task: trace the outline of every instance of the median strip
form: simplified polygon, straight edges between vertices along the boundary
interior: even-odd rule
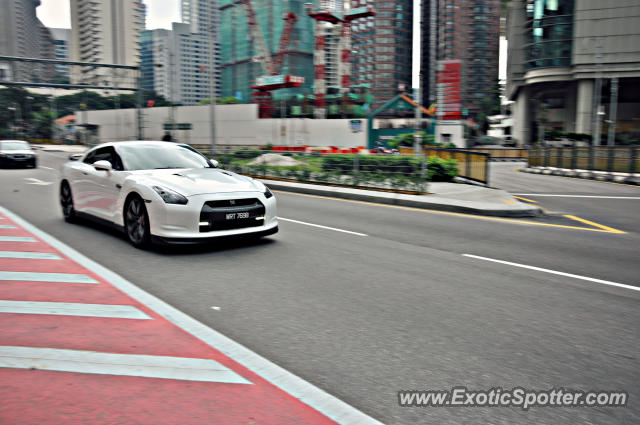
[[[50,253],[33,252],[11,251],[0,251],[0,258],[28,259],[42,259],[57,260],[61,260],[60,256]]]
[[[0,346],[0,367],[9,368],[41,370],[82,373],[143,377],[195,381],[241,384],[253,384],[241,376],[212,359],[204,359],[128,354],[120,354],[62,349],[7,346]]]
[[[100,283],[94,279],[86,275],[82,274],[52,273],[20,272],[4,271],[0,271],[0,281],[18,281],[41,282],[64,283],[75,283],[96,284]]]
[[[0,242],[37,242],[37,240],[33,238],[29,237],[22,237],[4,236],[0,236]]]
[[[80,303],[50,302],[16,301],[0,300],[0,313],[48,315],[78,316],[87,317],[134,319],[150,320],[150,317],[135,307],[127,305],[84,304]]]

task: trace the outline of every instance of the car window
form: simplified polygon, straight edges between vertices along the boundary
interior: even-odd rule
[[[86,155],[83,161],[83,162],[91,165],[92,164],[97,160],[94,159],[97,151],[98,150],[92,150]]]
[[[106,146],[108,147],[99,148],[89,153],[86,157],[83,162],[88,164],[92,164],[96,162],[101,160],[105,160],[111,163],[113,170],[120,171],[124,169],[122,161],[120,157],[112,146]]]
[[[191,149],[188,149],[183,146],[172,144],[149,144],[140,143],[136,144],[127,144],[118,146],[117,151],[121,155],[124,166],[126,170],[141,170],[156,169],[179,168],[209,168],[210,166],[205,157]]]
[[[5,150],[30,150],[30,146],[28,143],[21,141],[4,141],[0,142],[0,149]]]

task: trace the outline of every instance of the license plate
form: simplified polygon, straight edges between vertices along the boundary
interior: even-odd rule
[[[237,213],[227,213],[226,216],[226,220],[243,219],[249,218],[249,212],[239,212]]]

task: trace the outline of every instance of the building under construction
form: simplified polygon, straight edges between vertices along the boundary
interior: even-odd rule
[[[304,8],[305,0],[219,0],[220,24],[219,35],[221,47],[221,59],[222,81],[221,93],[223,97],[237,96],[242,102],[251,102],[252,92],[258,78],[276,74],[303,77],[305,82],[299,87],[282,89],[272,92],[275,98],[289,98],[297,94],[311,94],[314,77],[313,59],[314,45],[314,21],[306,16]],[[291,12],[295,15],[295,22],[285,19]],[[279,69],[268,69],[272,62],[276,62]],[[269,57],[265,58],[265,53],[261,51],[263,42]]]

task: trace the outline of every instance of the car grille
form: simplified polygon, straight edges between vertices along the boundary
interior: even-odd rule
[[[206,202],[201,211],[200,216],[200,232],[207,232],[223,230],[228,230],[261,226],[264,225],[264,217],[266,210],[263,204],[256,198],[248,198],[246,199],[216,200]],[[209,224],[204,225],[205,222]]]

